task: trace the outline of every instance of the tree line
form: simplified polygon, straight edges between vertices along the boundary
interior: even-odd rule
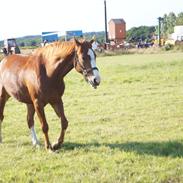
[[[164,38],[167,38],[170,33],[171,35],[174,31],[174,27],[178,25],[183,25],[183,12],[179,13],[176,17],[176,14],[172,12],[168,13],[170,14],[164,14],[161,24],[161,33]]]
[[[127,31],[127,38],[126,36],[127,41],[131,42],[146,41],[151,41],[152,38],[153,40],[153,36],[157,36],[158,34],[158,25],[157,26],[147,26],[133,27]],[[164,14],[161,21],[161,36],[165,39],[167,39],[169,35],[173,33],[174,31],[174,27],[178,25],[183,25],[183,12],[182,12],[177,15],[175,13],[171,12],[168,14]],[[158,24],[158,20],[157,19],[157,24]]]

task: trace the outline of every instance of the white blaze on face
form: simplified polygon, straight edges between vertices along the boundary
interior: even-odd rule
[[[89,54],[91,61],[90,59],[91,65],[91,67],[94,68],[96,67],[96,61],[94,53],[92,49],[89,49],[88,52],[88,56]],[[101,79],[100,78],[99,71],[95,69],[93,71],[93,76],[94,74],[93,79],[95,79],[95,81],[99,84]]]

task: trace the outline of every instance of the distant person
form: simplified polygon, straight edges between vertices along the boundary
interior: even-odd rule
[[[49,41],[45,40],[44,39],[43,46],[45,46],[49,43],[47,42]]]

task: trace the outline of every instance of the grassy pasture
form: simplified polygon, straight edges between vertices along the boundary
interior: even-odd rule
[[[32,147],[28,128],[26,122],[26,107],[12,99],[7,102],[5,110],[5,118],[3,124],[3,142],[0,146],[0,183],[16,182],[29,183],[61,183],[86,182],[99,183],[103,182],[110,183],[144,183],[166,183],[183,182],[183,53],[167,53],[161,54],[126,55],[122,56],[104,57],[98,58],[98,66],[100,69],[102,80],[101,86],[97,90],[93,90],[90,86],[83,81],[82,77],[73,70],[65,79],[66,85],[65,93],[63,97],[66,115],[69,121],[69,126],[67,131],[63,148],[57,153],[49,153],[45,151],[43,147],[36,149]],[[46,113],[50,129],[49,132],[51,141],[54,142],[59,135],[60,127],[58,119],[50,106],[46,106]],[[41,142],[43,145],[43,137],[37,117],[35,117],[36,121],[36,131]]]

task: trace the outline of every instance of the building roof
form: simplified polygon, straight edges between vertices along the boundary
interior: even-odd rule
[[[111,19],[109,22],[113,21],[116,25],[117,24],[127,23],[123,20],[125,19],[120,18],[122,19]]]

